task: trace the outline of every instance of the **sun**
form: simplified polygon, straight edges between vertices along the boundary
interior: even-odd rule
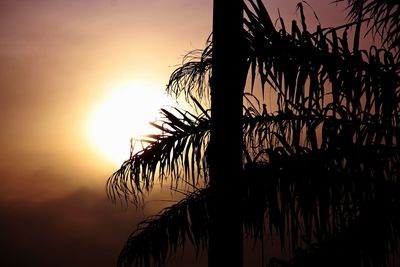
[[[161,108],[172,104],[172,100],[165,95],[162,86],[157,86],[148,82],[138,82],[126,81],[124,82],[115,82],[108,86],[106,95],[95,105],[90,113],[87,125],[87,131],[90,142],[97,152],[101,154],[114,164],[120,164],[129,157],[131,142],[132,139],[140,139],[142,135],[158,133],[159,131],[149,124],[161,117],[159,112]]]

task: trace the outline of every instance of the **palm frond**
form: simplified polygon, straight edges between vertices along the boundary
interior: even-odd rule
[[[166,88],[167,93],[173,94],[177,99],[183,92],[188,103],[189,102],[194,99],[201,99],[203,102],[208,103],[210,94],[209,90],[210,86],[211,72],[212,48],[211,35],[207,42],[206,48],[203,50],[195,50],[189,53],[184,57],[182,65],[175,70],[171,75]]]
[[[172,182],[178,183],[181,178],[193,185],[197,185],[200,178],[207,179],[207,168],[205,155],[209,137],[209,115],[204,113],[197,116],[191,113],[175,109],[175,113],[162,109],[161,111],[164,117],[162,121],[151,124],[162,131],[159,135],[148,135],[143,141],[149,144],[140,151],[131,155],[129,159],[123,163],[119,170],[114,173],[107,181],[107,192],[109,197],[113,200],[122,199],[136,203],[140,202],[143,191],[149,191],[153,187],[155,178],[163,183],[166,177],[170,177]],[[202,108],[203,112],[207,111]]]
[[[350,20],[355,21],[360,17],[368,19],[368,33],[372,33],[374,37],[379,36],[383,42],[383,45],[387,45],[389,50],[392,50],[396,56],[397,60],[399,59],[400,31],[400,5],[399,1],[393,0],[347,0],[347,7]],[[345,0],[338,0],[334,2],[341,2]]]
[[[324,239],[317,242],[308,243],[306,247],[295,249],[294,257],[287,261],[273,258],[270,261],[269,267],[276,267],[325,266],[329,267],[340,266],[398,266],[398,258],[400,254],[398,241],[400,236],[399,215],[398,195],[392,195],[392,191],[396,191],[400,188],[397,185],[395,190],[389,190],[391,198],[397,199],[391,203],[387,202],[383,203],[375,200],[370,200],[364,203],[360,215],[355,218],[346,226],[341,227],[340,231],[329,235]],[[382,208],[382,204],[387,205]]]
[[[173,205],[163,210],[160,214],[147,219],[139,224],[136,231],[131,234],[119,256],[117,266],[120,267],[139,267],[161,266],[173,255],[180,249],[184,247],[188,240],[194,246],[195,250],[199,252],[206,249],[208,241],[208,226],[209,222],[207,204],[208,189],[202,189],[187,195],[184,199]]]
[[[297,155],[282,155],[277,148],[275,154],[272,150],[269,162],[247,164],[244,171],[245,182],[242,186],[242,198],[241,210],[245,232],[257,240],[267,237],[272,239],[273,233],[278,233],[282,247],[291,246],[294,251],[299,251],[289,264],[298,264],[312,260],[320,264],[324,257],[334,257],[336,263],[343,263],[347,254],[352,254],[353,263],[376,261],[374,266],[399,249],[397,241],[400,236],[400,198],[400,185],[378,177],[385,174],[385,156],[379,154],[380,163],[361,171],[356,168],[356,164],[346,167],[337,164],[335,155],[304,153]],[[176,204],[163,210],[159,215],[152,217],[141,223],[136,231],[131,234],[119,258],[118,266],[160,266],[189,242],[198,253],[207,249],[209,220],[209,189],[205,188],[187,195],[187,197]],[[307,245],[307,249],[298,249],[303,245]],[[363,155],[369,155],[365,150]],[[361,159],[364,164],[370,164]],[[368,152],[375,153],[375,149]]]
[[[245,169],[245,175],[243,215],[246,232],[256,240],[262,238],[272,239],[275,233],[279,235],[281,247],[294,252],[301,248],[307,247],[311,249],[322,246],[317,255],[309,255],[309,260],[330,255],[343,263],[334,266],[342,266],[346,259],[345,255],[335,255],[336,252],[353,254],[353,259],[363,266],[380,266],[387,258],[400,253],[398,242],[400,238],[400,218],[399,207],[400,185],[398,181],[400,162],[400,153],[398,149],[383,147],[362,147],[337,154],[335,152],[306,150],[288,153],[282,146],[276,146],[266,151],[269,159],[258,162],[248,163]],[[320,262],[318,266],[326,266]]]
[[[385,49],[373,46],[368,50],[360,50],[356,44],[350,49],[348,33],[349,24],[340,27],[325,29],[319,26],[313,33],[307,26],[301,3],[298,8],[301,13],[300,26],[293,21],[289,32],[281,19],[280,29],[275,27],[261,0],[249,0],[246,8],[245,33],[252,93],[259,78],[262,90],[263,102],[246,93],[247,103],[243,111],[243,123],[245,162],[241,211],[245,232],[257,239],[264,238],[268,231],[278,233],[282,247],[288,246],[294,251],[301,249],[292,262],[275,262],[273,266],[295,266],[303,262],[311,263],[322,255],[335,256],[327,253],[344,243],[347,247],[341,253],[355,252],[354,265],[379,266],[388,254],[398,251],[398,241],[400,237],[399,199],[400,155],[400,65],[391,48]],[[143,191],[151,190],[156,176],[162,183],[168,175],[175,181],[191,179],[195,185],[200,177],[207,178],[207,151],[210,116],[197,99],[208,95],[212,50],[210,42],[203,54],[198,51],[188,56],[181,67],[172,74],[167,90],[178,96],[182,93],[201,109],[202,115],[196,115],[178,110],[173,113],[163,109],[164,120],[152,125],[162,130],[161,134],[147,137],[149,145],[126,161],[109,179],[107,186],[109,196],[114,200],[120,197],[138,202]],[[207,188],[191,194],[185,199],[146,221],[131,235],[120,257],[119,266],[141,266],[160,265],[189,239],[198,251],[207,247],[208,233]],[[374,0],[363,3],[362,8],[369,7],[372,13]],[[377,10],[379,20],[383,14],[393,14],[390,7],[388,13]],[[387,30],[383,23],[378,30]],[[388,26],[392,32],[396,26]],[[379,234],[370,234],[377,229]]]
[[[265,96],[272,96],[277,100],[274,105],[263,105],[262,110],[255,110],[254,105],[246,108],[244,130],[248,164],[265,163],[263,175],[253,174],[261,181],[266,180],[271,183],[264,187],[259,184],[253,193],[257,196],[254,205],[264,200],[262,207],[266,207],[267,224],[281,234],[281,244],[288,242],[294,250],[302,238],[309,242],[323,239],[336,234],[369,212],[366,203],[372,202],[378,206],[388,204],[383,196],[388,189],[383,183],[398,187],[400,149],[398,145],[400,110],[400,87],[399,66],[390,51],[373,47],[368,51],[359,50],[351,51],[348,43],[347,28],[323,29],[319,27],[312,33],[308,32],[303,15],[301,29],[294,21],[290,33],[283,24],[278,30],[273,27],[269,18],[259,8],[247,9],[247,39],[252,52],[250,57],[253,85],[255,74],[259,75]],[[400,237],[396,234],[392,238],[387,234],[384,246],[397,247],[389,245]],[[258,221],[254,228],[258,234],[263,222]],[[265,208],[260,208],[259,219]],[[249,222],[255,219],[248,215]]]
[[[265,109],[270,111],[269,124],[257,129],[258,134],[251,129],[258,137],[258,142],[269,140],[269,146],[275,145],[278,138],[280,143],[289,143],[293,150],[306,143],[308,148],[325,150],[338,145],[345,146],[347,142],[367,145],[385,143],[392,145],[397,142],[400,107],[400,81],[399,64],[396,64],[389,51],[373,47],[368,51],[350,52],[347,39],[347,30],[343,32],[342,38],[338,37],[339,33],[334,29],[318,29],[314,34],[298,28],[294,22],[292,26],[292,33],[286,32],[284,27],[279,31],[272,27],[266,18],[260,19],[261,13],[255,14],[248,10],[248,41],[252,51],[251,57],[252,69],[257,69],[263,88],[269,86],[269,93],[273,92],[276,100],[275,106],[267,106]]]

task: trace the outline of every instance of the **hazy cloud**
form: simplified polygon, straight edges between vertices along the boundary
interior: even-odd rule
[[[102,194],[82,188],[64,198],[38,204],[23,202],[5,203],[0,204],[0,234],[2,241],[0,247],[1,251],[0,266],[77,266],[113,266],[125,240],[134,227],[140,216],[134,209],[125,211],[116,207]]]

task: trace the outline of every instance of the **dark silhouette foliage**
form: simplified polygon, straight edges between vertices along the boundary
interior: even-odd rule
[[[242,214],[244,233],[259,241],[267,240],[277,233],[282,247],[291,250],[294,257],[288,261],[272,258],[269,266],[395,266],[399,251],[398,243],[400,235],[400,150],[398,146],[400,139],[400,69],[398,48],[400,28],[397,15],[400,9],[398,1],[348,1],[351,22],[336,28],[323,28],[319,25],[314,32],[307,27],[302,4],[299,4],[300,22],[293,21],[289,29],[281,19],[276,27],[260,0],[248,0],[244,6],[245,17],[243,33],[246,41],[245,49],[250,85],[244,96],[243,117],[243,155],[244,177],[240,192],[241,204],[236,210]],[[141,223],[128,240],[119,258],[118,266],[146,266],[161,265],[189,241],[198,252],[208,247],[209,203],[208,166],[207,161],[211,113],[207,107],[211,74],[212,40],[205,49],[201,54],[197,51],[189,55],[184,63],[171,76],[166,90],[175,95],[185,94],[187,100],[195,105],[199,112],[194,114],[176,109],[174,113],[163,109],[164,120],[152,124],[163,131],[160,135],[149,136],[145,141],[149,143],[142,151],[132,155],[108,180],[107,191],[112,200],[123,199],[139,204],[144,192],[151,190],[156,178],[162,182],[168,177],[177,187],[180,183],[205,186],[187,194],[186,198],[164,210],[159,214]],[[374,46],[364,49],[359,47],[359,41],[349,44],[350,27],[356,27],[361,23],[366,23],[370,32],[379,33],[382,37],[382,47]],[[354,39],[361,38],[356,29]]]

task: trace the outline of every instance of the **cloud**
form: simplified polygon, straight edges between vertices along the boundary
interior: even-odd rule
[[[44,170],[31,173],[19,174],[2,170],[0,170],[0,234],[1,238],[0,249],[0,266],[11,267],[35,266],[46,267],[89,267],[94,266],[98,267],[115,266],[118,255],[130,233],[136,229],[136,223],[172,203],[163,201],[171,198],[170,190],[166,189],[163,193],[157,190],[149,196],[142,208],[116,206],[106,197],[103,186],[90,189],[68,182],[77,178],[70,178]],[[194,258],[195,252],[188,246],[184,251],[171,258],[168,267],[193,266],[204,266],[207,258],[203,256],[197,264]]]
[[[114,266],[118,255],[128,235],[135,228],[135,223],[141,219],[141,215],[134,209],[123,210],[110,203],[103,194],[85,189],[81,189],[63,198],[40,203],[18,202],[0,204],[0,235],[2,239],[0,247],[1,252],[0,261],[0,266],[6,266],[10,267],[17,266],[57,266],[61,267]]]

